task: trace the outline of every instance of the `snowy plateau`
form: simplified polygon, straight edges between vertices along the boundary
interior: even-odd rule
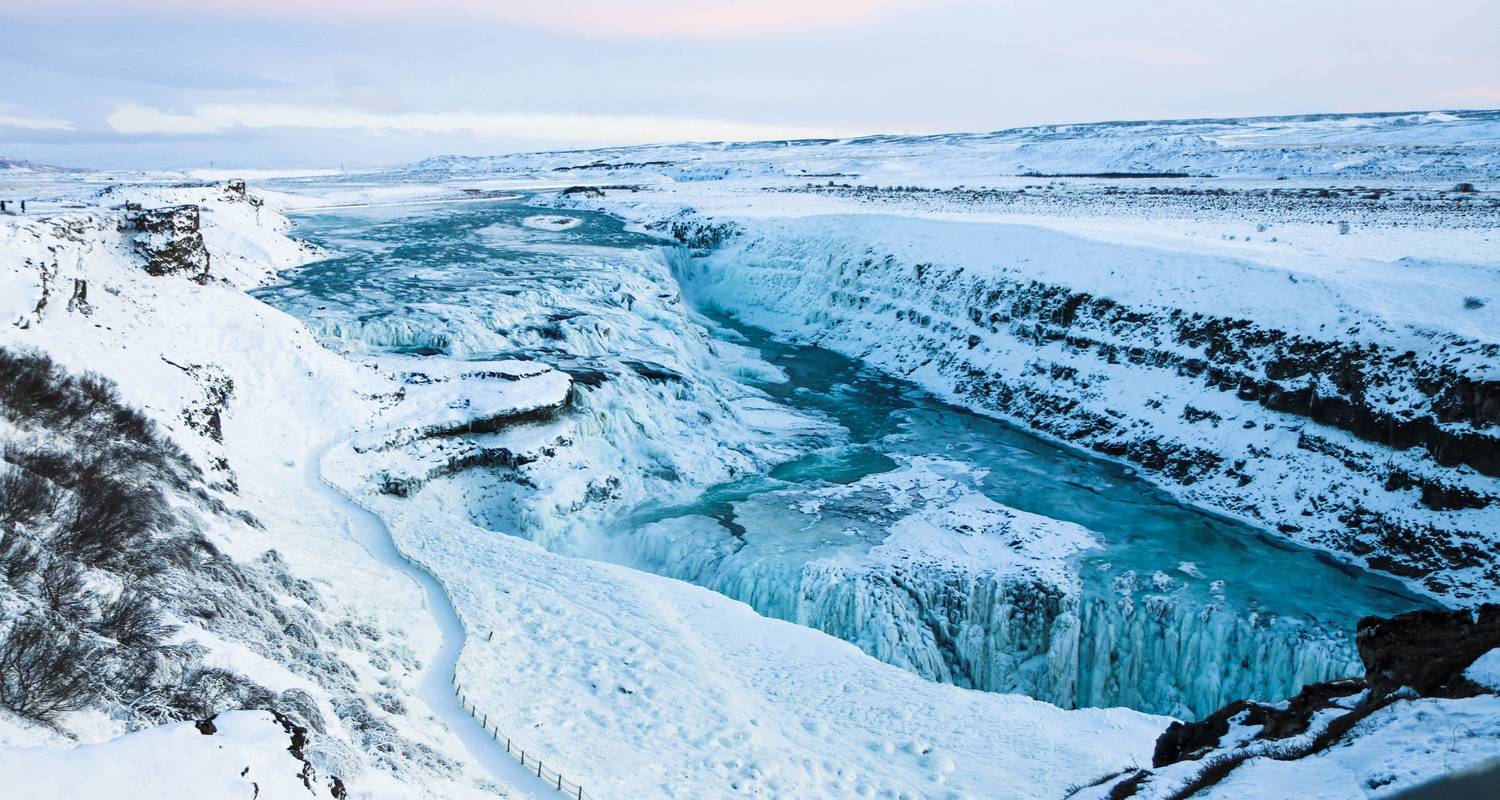
[[[1481,797],[1500,781],[1500,111],[1057,125],[984,134],[674,145],[431,160],[389,169],[203,181],[188,173],[103,173],[0,160],[0,501],[0,797],[1146,798]]]

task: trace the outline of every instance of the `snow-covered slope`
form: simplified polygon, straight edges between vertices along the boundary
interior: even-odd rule
[[[439,651],[418,587],[360,548],[345,509],[304,480],[326,441],[349,440],[322,470],[386,516],[401,550],[442,579],[469,636],[457,674],[477,722],[505,729],[518,746],[599,796],[845,795],[850,794],[1047,797],[1078,764],[1099,772],[1145,756],[1151,733],[1166,720],[1126,710],[1067,711],[1023,697],[978,692],[922,680],[823,633],[767,618],[717,594],[646,573],[564,557],[455,519],[452,506],[406,503],[363,478],[372,464],[356,453],[416,439],[443,441],[454,431],[528,434],[523,422],[554,411],[570,387],[564,373],[515,361],[475,362],[455,371],[389,358],[381,369],[325,351],[300,324],[243,294],[271,271],[310,255],[282,238],[282,218],[233,189],[216,186],[189,189],[137,188],[109,192],[103,205],[59,215],[4,218],[7,345],[41,349],[72,370],[94,369],[119,381],[122,398],[141,407],[205,471],[212,493],[263,527],[232,518],[207,523],[212,542],[235,560],[270,559],[285,565],[266,591],[302,611],[286,629],[192,628],[211,662],[277,692],[305,691],[323,729],[308,728],[306,754],[324,788],[335,778],[353,796],[443,796],[530,793],[535,787],[500,785],[454,735],[451,719],[423,701],[428,654]],[[187,726],[142,729],[107,701],[60,721],[86,748],[40,754],[65,742],[44,729],[7,717],[4,758],[28,765],[27,797],[79,796],[103,775],[124,781],[138,769],[159,782],[164,764],[213,748],[179,784],[216,791],[242,777],[229,766],[276,769],[277,722],[228,714],[225,739],[214,740]],[[265,796],[300,796],[301,780],[260,783]],[[53,765],[101,764],[93,773],[41,771]]]
[[[243,513],[201,517],[204,536],[235,563],[255,567],[228,586],[212,575],[166,612],[182,625],[183,640],[203,649],[202,667],[229,672],[276,697],[300,692],[299,723],[309,728],[308,759],[317,766],[320,782],[339,777],[354,796],[489,796],[498,788],[490,778],[463,765],[463,749],[415,697],[412,686],[436,640],[417,588],[360,554],[343,532],[344,516],[303,486],[298,466],[310,448],[326,439],[346,435],[378,409],[373,395],[390,387],[380,376],[328,354],[297,322],[247,297],[242,290],[312,253],[283,236],[287,221],[233,186],[113,190],[79,211],[28,217],[0,217],[0,268],[5,324],[0,346],[42,351],[71,371],[93,370],[118,383],[123,401],[139,408],[203,470],[212,497]],[[155,719],[107,700],[57,721],[61,731],[95,743]],[[69,769],[28,787],[28,797],[80,796],[90,775]],[[5,728],[7,747],[54,739],[45,729],[15,720]],[[173,209],[153,216],[170,220],[169,232],[141,231],[135,223],[142,209]],[[90,750],[90,759],[131,758],[132,745]],[[216,604],[249,602],[265,605],[214,616]],[[232,710],[243,696],[228,691],[216,700]],[[148,272],[154,254],[164,269]],[[174,737],[151,739],[165,747]]]
[[[301,750],[305,743],[293,724],[266,711],[240,711],[221,714],[207,721],[173,723],[132,733],[100,743],[63,747],[0,748],[0,774],[4,775],[7,796],[17,798],[67,797],[114,798],[121,800],[157,800],[164,797],[216,798],[247,797],[285,798],[312,797],[321,789]]]

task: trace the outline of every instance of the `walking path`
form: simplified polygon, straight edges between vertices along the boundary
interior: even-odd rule
[[[373,558],[406,574],[422,588],[425,606],[441,634],[441,644],[427,659],[418,679],[418,695],[433,713],[453,731],[473,759],[497,779],[514,787],[521,797],[549,800],[559,797],[555,787],[539,778],[534,770],[526,770],[464,707],[454,691],[456,663],[467,635],[448,596],[434,576],[401,554],[382,520],[326,479],[321,472],[321,460],[335,442],[327,442],[312,449],[306,458],[304,471],[307,487],[345,510],[351,534]]]

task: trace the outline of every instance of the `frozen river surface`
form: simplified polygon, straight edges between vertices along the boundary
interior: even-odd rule
[[[298,233],[338,254],[289,274],[260,298],[302,318],[333,347],[361,353],[398,352],[436,358],[526,357],[576,373],[581,412],[601,421],[581,428],[613,446],[611,468],[643,488],[580,532],[553,520],[489,514],[493,528],[531,537],[553,549],[605,559],[698,583],[751,604],[762,613],[817,627],[929,678],[987,690],[1023,692],[1065,706],[1121,705],[1182,716],[1201,715],[1238,696],[1281,699],[1306,682],[1358,673],[1351,632],[1358,617],[1428,606],[1388,579],[1354,569],[1260,530],[1178,504],[1129,469],[1035,437],[1007,423],[967,412],[845,357],[687,308],[670,266],[682,256],[604,216],[497,202],[438,207],[343,210],[304,217]],[[737,443],[735,427],[715,423],[748,396],[808,424],[780,443]],[[627,420],[649,416],[651,402],[676,419],[699,407],[702,424],[652,426],[651,447],[621,445]],[[699,465],[718,460],[736,463],[730,476]],[[1016,540],[991,542],[984,536],[996,530]]]

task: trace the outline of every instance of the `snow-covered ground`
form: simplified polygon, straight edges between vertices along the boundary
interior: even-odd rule
[[[308,737],[342,759],[310,757],[323,781],[337,776],[354,796],[458,796],[531,791],[496,782],[426,686],[444,667],[423,662],[452,631],[433,624],[421,587],[361,546],[365,521],[304,479],[325,440],[350,438],[376,417],[382,429],[421,423],[423,436],[438,436],[463,413],[483,421],[556,403],[560,373],[510,362],[471,365],[459,374],[428,374],[426,379],[470,384],[443,396],[422,392],[405,370],[382,372],[322,349],[296,322],[242,294],[272,271],[315,255],[279,236],[285,225],[277,214],[218,186],[199,189],[129,189],[107,197],[151,206],[190,202],[199,206],[209,277],[201,279],[196,255],[183,256],[190,274],[149,275],[118,220],[124,212],[97,206],[66,214],[5,218],[8,346],[41,347],[71,369],[97,369],[120,381],[122,395],[159,421],[219,483],[218,491],[259,518],[264,530],[214,528],[215,543],[239,560],[273,549],[328,597],[327,620],[353,614],[398,647],[367,654],[316,643],[343,662],[352,683],[327,684],[233,641],[199,631],[214,661],[275,690],[300,687],[317,698],[328,728]],[[744,793],[797,796],[992,796],[996,785],[1015,796],[1045,796],[1072,769],[1104,770],[1145,754],[1164,719],[1125,710],[1064,711],[1028,698],[972,691],[930,682],[872,659],[828,635],[763,617],[717,594],[645,573],[555,555],[448,517],[411,522],[408,509],[374,497],[405,552],[442,579],[469,634],[458,676],[476,715],[599,796],[696,796]],[[57,770],[23,747],[61,745],[59,735],[8,718],[5,757],[26,762],[25,797],[79,796],[99,776],[145,770],[162,782],[162,768],[130,756],[144,747],[163,759],[192,759],[201,735],[191,726],[131,733],[125,723],[90,710],[61,721],[63,731],[98,746],[47,757],[71,765],[109,761],[96,775]],[[275,753],[276,726],[231,715],[222,755],[180,775],[180,784],[216,792]],[[297,796],[309,790],[298,780],[260,783],[264,796]],[[207,413],[217,413],[222,431],[193,424]],[[360,471],[325,471],[349,480]],[[355,703],[360,717],[340,713]]]
[[[1147,760],[1167,719],[1124,709],[1077,709],[927,680],[892,626],[855,612],[842,638],[765,616],[711,589],[578,556],[568,536],[634,503],[760,470],[835,434],[732,380],[737,370],[773,379],[776,368],[705,332],[710,324],[683,309],[681,294],[786,337],[815,343],[912,380],[941,397],[1126,462],[1179,497],[1391,575],[1448,604],[1500,598],[1500,413],[1499,115],[1457,113],[1052,127],[984,135],[640,148],[425,162],[385,173],[289,176],[248,195],[234,185],[166,186],[163,177],[27,172],[0,178],[0,188],[34,198],[26,216],[0,216],[0,346],[41,348],[68,368],[102,372],[190,453],[228,506],[247,510],[265,527],[212,523],[211,541],[238,562],[274,551],[324,598],[307,613],[328,629],[370,631],[348,640],[311,642],[331,660],[317,668],[256,643],[283,633],[187,630],[217,663],[274,690],[309,691],[327,725],[309,735],[307,764],[362,797],[536,794],[473,716],[596,797],[1044,797]],[[566,276],[543,264],[491,298],[477,285],[468,317],[425,306],[410,320],[278,312],[245,294],[324,254],[288,239],[279,209],[490,201],[516,191],[557,206],[611,211],[669,246],[624,265],[575,247]],[[1076,592],[1070,559],[1099,545],[1090,530],[1004,506],[965,488],[963,462],[913,459],[895,471],[837,488],[775,497],[808,521],[856,497],[883,497],[893,535],[840,567],[846,577],[953,568],[956,581],[997,575]],[[0,761],[29,776],[22,796],[86,796],[97,779],[160,781],[176,760],[201,764],[174,784],[222,794],[263,770],[285,770],[287,729],[267,712],[225,713],[219,740],[185,723],[139,731],[104,707],[67,716],[61,733],[5,716]],[[1297,762],[1254,761],[1211,790],[1214,796],[1265,796],[1295,785],[1333,794],[1392,791],[1490,756],[1482,735],[1445,747],[1441,719],[1489,732],[1500,715],[1484,697],[1411,703],[1370,718],[1346,746]],[[532,216],[481,235],[521,254],[590,225],[584,212]],[[691,565],[690,534],[667,520],[642,529],[640,549]],[[397,246],[375,242],[395,281],[448,279]],[[561,281],[591,329],[564,315],[532,328],[527,313],[558,306],[547,283]],[[726,592],[771,609],[785,587],[764,576]],[[456,674],[473,714],[437,693],[461,637]],[[561,334],[554,364],[515,359]],[[1412,765],[1383,778],[1370,765],[1398,751]],[[267,797],[308,793],[301,780],[260,784]],[[1477,685],[1492,686],[1493,652],[1470,667]],[[202,210],[138,217],[126,203]],[[513,525],[552,549],[496,532]],[[477,359],[463,362],[413,356],[428,350]],[[611,472],[646,477],[600,489]]]

